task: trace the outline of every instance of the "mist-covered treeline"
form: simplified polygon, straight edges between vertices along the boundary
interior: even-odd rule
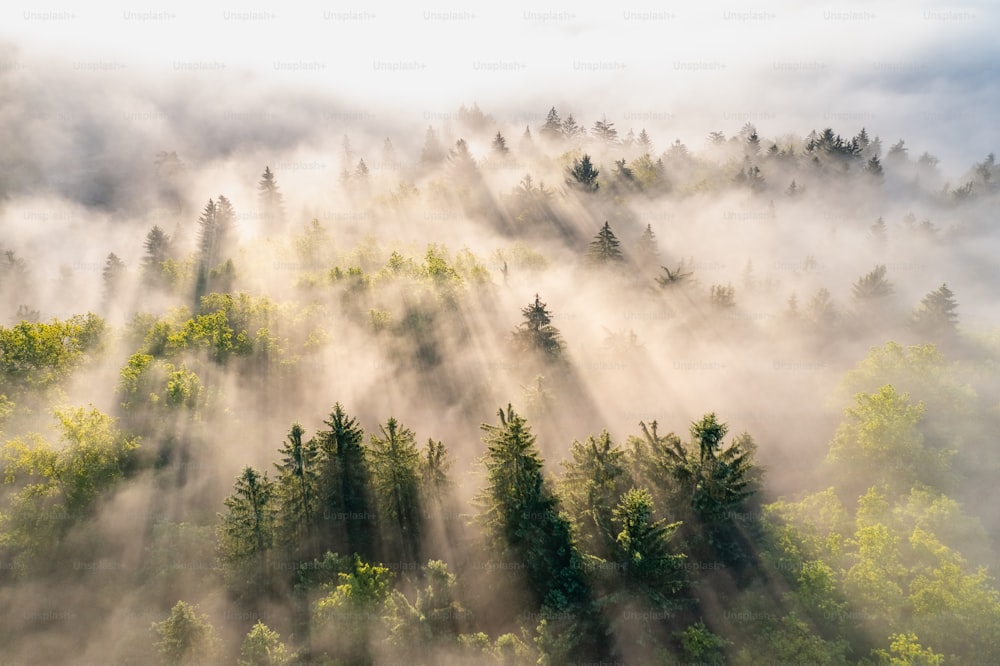
[[[941,174],[936,157],[858,128],[769,135],[749,123],[694,147],[600,118],[551,111],[528,127],[499,121],[475,105],[403,137],[376,136],[367,126],[348,127],[325,152],[251,150],[200,164],[164,145],[106,179],[129,193],[92,202],[40,187],[4,186],[0,268],[0,598],[4,663],[716,663],[917,664],[986,663],[1000,659],[997,535],[1000,331],[993,304],[999,168],[991,154],[956,177]]]

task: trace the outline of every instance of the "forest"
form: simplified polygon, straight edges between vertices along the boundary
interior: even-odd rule
[[[714,132],[696,147],[594,114],[587,121],[553,107],[528,125],[495,118],[473,103],[402,138],[359,124],[346,127],[333,152],[263,155],[204,164],[161,146],[123,167],[140,187],[118,211],[96,202],[45,203],[20,194],[11,179],[0,190],[0,449],[0,664],[817,664],[926,665],[1000,663],[1000,486],[1000,320],[994,307],[1000,168],[992,154],[951,177],[933,155],[858,128],[818,128],[803,137],[745,124]]]

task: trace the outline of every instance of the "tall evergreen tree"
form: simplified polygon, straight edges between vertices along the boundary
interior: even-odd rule
[[[123,281],[125,270],[125,263],[112,251],[107,257],[102,273],[102,277],[105,302],[110,302],[116,297]]]
[[[570,178],[567,178],[566,183],[572,187],[587,192],[596,192],[601,184],[597,181],[600,171],[593,166],[589,155],[585,154],[579,159],[574,158],[573,166],[570,170]]]
[[[954,298],[954,294],[945,283],[939,288],[925,295],[913,316],[913,322],[918,331],[933,336],[942,337],[953,335],[957,330],[957,303]]]
[[[612,513],[614,507],[631,484],[624,450],[614,444],[609,433],[604,430],[599,437],[589,436],[584,442],[574,441],[570,449],[570,458],[563,462],[564,472],[558,489],[568,512],[573,520],[577,537],[587,553],[607,560],[614,557],[616,536]]]
[[[571,141],[575,141],[586,134],[586,130],[576,122],[572,114],[569,114],[562,124],[562,132],[565,138]]]
[[[313,555],[316,550],[314,540],[321,513],[318,488],[319,476],[318,462],[319,450],[316,440],[303,441],[304,431],[300,424],[294,423],[280,450],[280,461],[274,464],[277,470],[276,491],[278,506],[278,522],[279,540],[289,552]]]
[[[660,255],[658,245],[655,234],[648,223],[639,240],[636,255],[637,261],[641,268],[646,269],[654,268],[659,265]]]
[[[548,310],[546,304],[541,302],[537,293],[533,302],[521,310],[524,320],[514,332],[514,340],[521,352],[540,354],[544,358],[548,360],[560,359],[563,349],[560,331],[551,324],[551,314]]]
[[[392,417],[385,424],[378,426],[382,436],[372,433],[367,453],[371,463],[372,485],[378,505],[380,519],[385,525],[384,530],[385,544],[394,551],[389,554],[400,561],[419,562],[422,531],[420,492],[420,455],[416,445],[413,431],[401,425]]]
[[[340,403],[336,403],[325,423],[328,429],[317,433],[315,438],[320,450],[319,496],[323,510],[324,526],[324,548],[336,552],[357,553],[367,560],[376,559],[375,508],[370,486],[370,474],[363,444],[364,432],[355,419],[349,416]]]
[[[510,151],[506,144],[506,140],[502,135],[500,131],[498,131],[495,136],[492,143],[492,149],[495,155],[499,157],[504,157],[508,156]]]
[[[592,264],[603,265],[624,262],[624,256],[620,248],[620,242],[612,231],[608,222],[606,221],[601,229],[590,244],[587,257]]]
[[[141,266],[144,283],[151,285],[159,284],[162,278],[162,264],[170,257],[171,241],[170,236],[163,231],[159,226],[155,225],[148,233],[144,245],[145,253],[141,261]]]
[[[554,141],[563,138],[563,126],[558,113],[554,106],[548,112],[545,123],[540,130],[540,134],[547,139]]]
[[[613,145],[619,142],[617,138],[618,133],[614,126],[614,123],[608,122],[606,116],[603,116],[601,120],[595,122],[591,132],[593,136],[607,145]]]
[[[476,498],[481,509],[479,518],[490,544],[491,559],[504,563],[510,568],[526,571],[527,590],[534,598],[535,604],[555,610],[565,610],[585,601],[587,592],[578,564],[578,554],[572,543],[570,526],[566,518],[558,512],[558,500],[547,485],[542,472],[543,463],[529,424],[508,405],[507,410],[499,409],[499,425],[482,424],[487,451],[484,461],[487,472],[487,485]]]
[[[285,222],[285,214],[283,196],[278,186],[273,173],[267,165],[258,186],[258,203],[262,219],[267,229],[276,232],[282,230]]]
[[[241,596],[247,596],[254,601],[270,590],[270,579],[268,573],[269,553],[274,543],[275,519],[275,487],[267,476],[248,466],[243,471],[236,481],[233,494],[225,499],[226,513],[221,515],[218,530],[218,541],[221,558],[226,567],[226,575],[232,590]]]

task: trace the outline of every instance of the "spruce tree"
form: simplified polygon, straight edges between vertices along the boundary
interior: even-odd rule
[[[310,553],[315,549],[314,536],[321,513],[318,488],[318,446],[315,440],[303,441],[304,429],[296,422],[289,432],[286,440],[279,451],[281,461],[274,464],[277,471],[276,488],[278,511],[279,540],[289,553],[299,552]]]
[[[269,553],[274,543],[275,519],[275,486],[267,477],[248,465],[236,480],[233,494],[225,499],[226,513],[220,515],[220,524],[218,528],[218,541],[221,558],[226,568],[226,576],[232,590],[241,596],[246,596],[253,600],[258,599],[270,589],[268,570]]]
[[[563,126],[556,108],[552,106],[547,115],[546,120],[540,130],[541,136],[554,141],[563,138]]]
[[[340,403],[336,403],[325,423],[328,429],[317,433],[315,438],[319,447],[319,497],[323,512],[323,547],[336,552],[357,553],[367,560],[375,560],[377,541],[373,532],[376,522],[374,499],[371,494],[369,468],[363,444],[364,432],[355,419],[349,416]]]
[[[381,436],[372,433],[367,453],[371,466],[372,486],[378,506],[380,519],[385,524],[383,530],[386,544],[393,552],[386,553],[400,561],[419,562],[422,531],[419,468],[420,456],[413,431],[401,425],[392,417],[385,424],[379,426]]]
[[[285,221],[285,214],[282,194],[278,186],[273,173],[267,165],[258,186],[258,200],[261,216],[267,229],[276,232],[281,230]]]
[[[590,244],[587,257],[592,264],[601,265],[624,262],[624,256],[620,248],[620,242],[614,234],[610,227],[609,223],[606,221],[601,229]]]
[[[954,334],[957,330],[957,303],[954,298],[954,294],[945,283],[937,289],[924,296],[919,306],[914,313],[913,320],[914,325],[918,331],[924,334],[941,337]]]
[[[560,358],[563,350],[561,335],[557,328],[551,324],[551,317],[546,304],[541,302],[537,293],[533,302],[521,310],[524,320],[514,332],[514,339],[519,351],[523,353],[536,353],[548,360],[555,360]]]
[[[585,154],[579,159],[574,158],[573,166],[570,170],[570,178],[567,178],[566,183],[570,186],[585,192],[596,192],[601,184],[597,181],[600,171],[594,168],[589,155]]]

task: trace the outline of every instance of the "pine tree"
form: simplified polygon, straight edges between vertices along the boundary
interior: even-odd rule
[[[413,431],[400,425],[394,418],[389,418],[385,424],[378,426],[382,437],[372,434],[367,452],[371,464],[372,485],[379,510],[380,519],[386,524],[385,542],[395,551],[388,554],[407,562],[419,562],[422,531],[419,470],[420,458]]]
[[[506,144],[506,140],[498,130],[492,142],[492,151],[499,157],[504,157],[508,156],[510,151]]]
[[[477,497],[477,503],[481,508],[478,518],[491,545],[491,559],[510,565],[518,562],[517,570],[526,571],[527,591],[534,596],[536,604],[555,610],[565,610],[584,601],[587,593],[578,564],[578,554],[572,543],[570,526],[565,517],[558,513],[558,500],[547,486],[542,471],[543,463],[536,446],[535,438],[525,420],[508,405],[507,410],[499,410],[500,425],[482,424],[487,451],[484,461],[487,472],[487,484]]]
[[[601,229],[589,245],[588,255],[588,259],[592,264],[605,265],[612,263],[619,263],[624,261],[624,256],[620,249],[620,243],[612,231],[608,222],[606,221]]]
[[[162,263],[169,258],[171,245],[171,238],[157,225],[152,228],[147,235],[144,244],[145,253],[141,261],[143,280],[146,284],[158,284],[162,277]]]
[[[102,276],[105,302],[110,302],[115,298],[119,290],[124,277],[125,269],[125,263],[112,251],[107,257],[104,267],[102,271]]]
[[[217,656],[218,644],[218,637],[207,616],[199,613],[199,608],[178,600],[167,619],[154,623],[151,628],[156,637],[155,648],[165,662],[172,665],[206,663]]]
[[[654,150],[653,144],[645,128],[643,128],[638,136],[637,142],[641,150],[646,154],[652,154]]]
[[[325,423],[329,430],[318,432],[315,438],[320,449],[318,490],[323,513],[325,548],[337,552],[357,553],[367,560],[376,558],[376,541],[374,537],[375,515],[374,499],[371,495],[369,467],[363,442],[364,432],[355,419],[349,416],[340,403],[336,403]]]
[[[584,442],[574,441],[570,449],[570,459],[563,462],[564,472],[559,488],[560,495],[575,526],[575,533],[586,553],[605,559],[612,559],[615,553],[616,530],[614,529],[612,512],[615,505],[631,483],[623,449],[614,444],[608,432],[604,430],[599,437],[590,436]]]
[[[957,307],[953,292],[948,288],[946,284],[942,284],[938,289],[927,294],[923,298],[913,317],[913,322],[917,330],[925,334],[937,336],[946,336],[956,334],[958,318],[956,313]]]
[[[579,159],[574,158],[573,166],[570,172],[571,179],[566,180],[567,184],[585,192],[596,192],[601,185],[596,181],[600,171],[594,168],[589,155],[585,154]]]
[[[551,316],[545,304],[541,302],[537,293],[533,302],[521,310],[524,320],[515,331],[513,335],[519,350],[524,353],[536,353],[548,360],[556,360],[560,358],[563,350],[563,344],[558,329],[551,324]]]
[[[552,107],[548,113],[544,124],[540,130],[541,135],[546,138],[553,141],[563,138],[563,126],[555,107]]]
[[[607,122],[607,117],[603,116],[601,120],[595,122],[592,132],[593,136],[607,145],[613,145],[618,143],[617,134],[617,129],[614,128],[614,123]]]
[[[221,515],[218,530],[219,551],[226,568],[227,579],[233,591],[256,600],[270,588],[268,573],[268,554],[274,543],[275,517],[275,486],[267,477],[248,465],[237,479],[233,494],[225,499],[226,513]]]
[[[868,306],[877,304],[890,296],[894,293],[894,287],[886,278],[886,265],[877,265],[872,271],[858,279],[852,287],[852,295],[856,303],[862,306]]]
[[[565,138],[571,141],[575,141],[580,137],[585,136],[585,129],[577,123],[572,114],[569,114],[562,124],[562,132]]]
[[[267,165],[258,186],[258,200],[262,218],[267,228],[273,232],[281,231],[285,222],[285,214],[282,194],[278,186],[273,173]]]
[[[321,513],[318,486],[318,465],[319,449],[315,440],[303,441],[304,429],[296,422],[291,429],[280,450],[280,462],[274,464],[277,472],[276,485],[276,497],[278,505],[278,522],[279,540],[288,551],[310,553],[315,550],[314,536]]]
[[[884,178],[883,169],[878,157],[873,155],[866,163],[864,171],[874,182],[881,182]]]
[[[647,489],[633,487],[621,496],[620,500],[611,512],[616,530],[614,560],[622,565],[622,569],[630,586],[644,589],[660,606],[667,605],[666,594],[676,593],[684,587],[685,579],[683,565],[684,556],[671,554],[668,542],[680,526],[681,522],[667,523],[666,519],[654,520],[653,497]]]
[[[660,255],[657,241],[650,224],[648,224],[639,240],[636,255],[639,265],[644,269],[652,268],[659,265]]]
[[[882,217],[880,216],[869,228],[869,236],[877,247],[884,247],[887,241],[887,226]]]

